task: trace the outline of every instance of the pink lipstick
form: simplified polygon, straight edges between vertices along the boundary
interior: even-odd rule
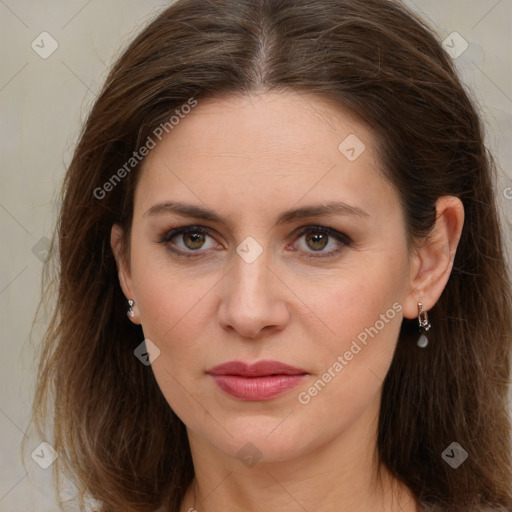
[[[251,401],[267,400],[276,397],[297,386],[302,379],[309,373],[305,370],[293,367],[277,361],[260,361],[252,365],[239,361],[232,361],[214,367],[206,372],[212,377],[221,390],[232,396],[239,399]]]

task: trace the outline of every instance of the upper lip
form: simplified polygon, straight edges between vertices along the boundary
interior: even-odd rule
[[[240,361],[232,361],[224,363],[209,369],[206,373],[213,375],[233,375],[247,377],[251,377],[277,375],[298,375],[307,374],[308,372],[302,369],[285,364],[278,361],[265,360],[250,364]]]

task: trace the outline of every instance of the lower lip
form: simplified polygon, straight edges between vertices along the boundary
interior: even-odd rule
[[[223,391],[232,396],[239,399],[251,401],[256,401],[267,400],[276,397],[297,386],[302,379],[307,376],[304,374],[299,375],[277,375],[257,377],[248,377],[229,375],[211,375],[216,383]]]

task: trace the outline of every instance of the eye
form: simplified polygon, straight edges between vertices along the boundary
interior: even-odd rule
[[[304,237],[303,242],[299,250],[308,253],[307,258],[330,257],[338,254],[347,246],[351,246],[352,240],[345,234],[328,227],[320,226],[308,226],[301,228],[297,235],[299,238]],[[335,246],[330,250],[323,250],[329,246]]]
[[[179,256],[182,256],[188,258],[200,256],[203,251],[199,249],[210,249],[216,245],[214,243],[205,247],[205,240],[212,237],[209,230],[200,226],[190,226],[173,229],[167,232],[160,238],[159,242],[166,245],[169,250]],[[176,242],[172,240],[176,238]],[[198,254],[190,254],[195,252]]]
[[[209,250],[219,246],[212,235],[209,229],[199,226],[189,226],[172,229],[166,232],[159,238],[158,242],[164,245],[172,252],[180,257],[189,258],[199,257]],[[304,241],[298,251],[306,253],[306,258],[315,258],[330,257],[338,254],[346,247],[350,245],[352,241],[348,236],[331,228],[320,226],[305,226],[295,235],[297,240],[304,236]],[[214,240],[209,244],[206,243],[208,238]],[[323,250],[330,246],[335,246],[330,250]]]

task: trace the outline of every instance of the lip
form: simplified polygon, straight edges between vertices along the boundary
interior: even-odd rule
[[[215,375],[233,375],[247,377],[258,377],[274,375],[303,375],[308,373],[306,370],[294,367],[277,361],[267,360],[264,360],[251,364],[240,361],[230,361],[214,367],[207,371],[208,374]]]
[[[211,376],[222,391],[238,399],[253,401],[269,400],[280,395],[297,386],[302,379],[310,374],[305,370],[276,361],[262,361],[252,364],[245,363],[241,361],[231,361],[214,367],[206,372]]]

